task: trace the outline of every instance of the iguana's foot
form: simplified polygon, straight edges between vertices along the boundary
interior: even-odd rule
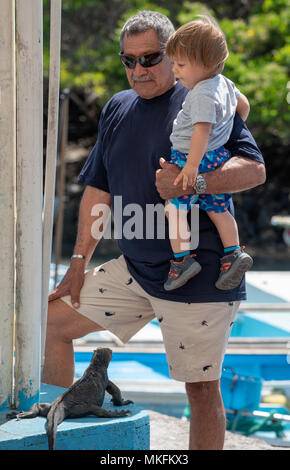
[[[89,413],[99,417],[109,418],[120,417],[128,416],[132,413],[131,412],[130,410],[113,411],[104,409],[104,408],[97,406],[91,406]]]
[[[129,410],[120,410],[122,411],[118,412],[117,416],[122,417],[129,416],[131,415],[131,411]]]
[[[122,406],[130,404],[134,404],[134,402],[130,400],[120,400],[122,401],[114,400],[112,397],[111,402],[113,402],[114,406]]]
[[[13,411],[11,412],[6,414],[6,418],[9,419],[13,419],[15,418],[19,420],[20,419],[19,417],[22,412],[17,411]]]

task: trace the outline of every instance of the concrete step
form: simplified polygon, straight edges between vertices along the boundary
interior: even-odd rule
[[[103,407],[108,410],[119,409],[130,409],[131,415],[127,417],[117,418],[99,418],[92,415],[76,419],[67,419],[59,425],[56,438],[56,450],[148,450],[150,447],[149,414],[148,412],[133,404],[122,407],[114,407],[109,398],[105,398]],[[18,420],[14,419],[9,421],[5,420],[6,413],[2,412],[2,418],[0,428],[0,450],[47,450],[48,446],[46,430],[46,418],[40,417],[29,419]],[[40,399],[41,402],[51,402],[65,391],[63,388],[51,386],[46,384],[41,384]]]

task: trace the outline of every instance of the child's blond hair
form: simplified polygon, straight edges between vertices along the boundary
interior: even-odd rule
[[[169,39],[166,46],[166,54],[170,57],[186,57],[191,61],[195,61],[198,65],[202,65],[215,75],[221,73],[224,67],[225,60],[228,56],[228,50],[225,37],[217,22],[211,17],[207,15],[199,15],[197,20],[192,21],[180,27]]]

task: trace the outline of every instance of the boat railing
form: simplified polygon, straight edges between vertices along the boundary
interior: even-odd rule
[[[241,312],[249,312],[247,311],[262,312],[262,313],[269,312],[277,311],[284,312],[289,312],[290,314],[290,303],[286,302],[276,303],[257,303],[245,302],[241,302],[240,306],[238,311]]]
[[[247,417],[268,418],[270,418],[274,420],[281,421],[290,422],[290,414],[272,413],[265,411],[256,410],[252,411],[243,410],[239,411],[239,415]],[[229,413],[236,414],[236,410],[227,409],[226,411]]]

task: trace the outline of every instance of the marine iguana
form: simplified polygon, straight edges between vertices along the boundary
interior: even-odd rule
[[[57,427],[64,419],[80,417],[92,414],[96,416],[109,418],[114,417],[124,417],[130,414],[130,410],[110,411],[103,408],[102,407],[106,390],[112,396],[111,400],[115,406],[121,406],[133,403],[131,400],[123,400],[121,392],[117,386],[108,379],[107,370],[109,364],[112,358],[112,351],[108,348],[97,348],[94,352],[91,362],[81,378],[75,382],[61,395],[56,400],[51,403],[36,403],[26,412],[15,411],[7,414],[7,419],[15,418],[20,419],[33,418],[37,416],[42,416],[47,417],[47,431],[49,450],[55,450],[55,444]]]

